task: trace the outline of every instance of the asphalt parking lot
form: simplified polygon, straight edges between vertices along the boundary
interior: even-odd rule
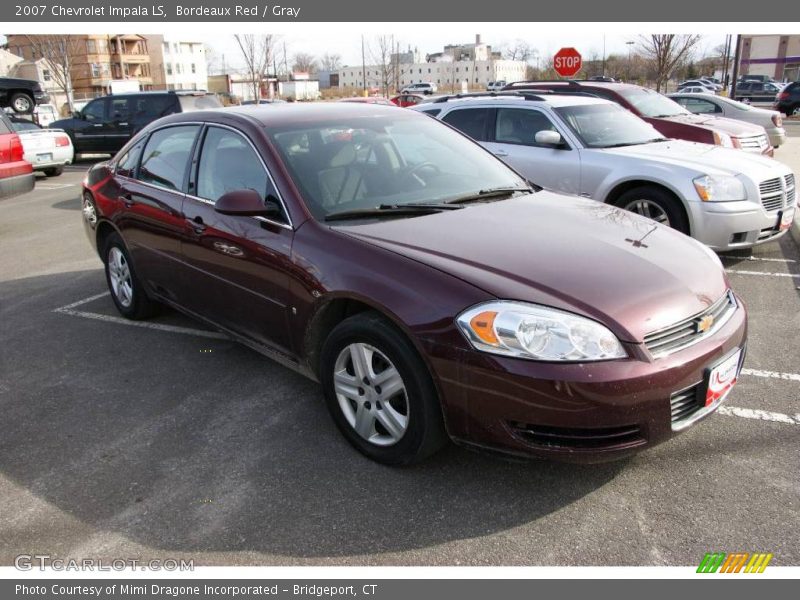
[[[696,565],[708,551],[772,552],[774,565],[800,565],[800,252],[793,238],[722,258],[733,286],[749,305],[751,320],[746,370],[722,411],[673,440],[624,462],[591,466],[507,461],[451,447],[421,466],[396,470],[371,463],[349,447],[328,418],[317,385],[184,317],[168,312],[143,325],[120,320],[107,293],[101,264],[83,235],[78,187],[87,163],[70,167],[60,178],[39,179],[35,192],[0,202],[0,483],[0,565],[12,564],[17,554],[46,554],[62,558],[185,558],[199,564]],[[793,139],[775,154],[800,174],[800,122],[787,126]]]

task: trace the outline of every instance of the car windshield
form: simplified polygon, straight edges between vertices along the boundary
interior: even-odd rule
[[[655,91],[642,88],[626,88],[618,91],[642,116],[653,118],[668,117],[691,114],[677,103]]]
[[[659,141],[665,139],[657,130],[648,123],[618,105],[609,103],[598,104],[578,105],[555,108],[556,111],[578,137],[584,146],[590,148],[603,148],[627,146]]]
[[[313,215],[320,221],[334,213],[365,210],[387,206],[400,207],[424,204],[440,204],[499,188],[527,188],[527,182],[482,148],[447,126],[425,115],[392,109],[377,109],[356,115],[311,122],[299,122],[290,126],[268,128],[269,135]]]

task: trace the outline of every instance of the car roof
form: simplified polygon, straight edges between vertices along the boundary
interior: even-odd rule
[[[531,101],[523,94],[517,95],[487,95],[464,97],[453,97],[443,96],[444,101],[422,104],[416,106],[424,106],[430,110],[431,104],[441,104],[445,106],[463,103],[484,103],[516,105],[527,102],[532,102],[532,105],[547,105],[553,107],[599,104],[616,104],[608,100],[590,96],[584,96],[573,94],[542,94],[537,100]]]

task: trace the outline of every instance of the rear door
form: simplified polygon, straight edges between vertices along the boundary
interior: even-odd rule
[[[215,211],[214,204],[223,194],[234,190],[251,189],[258,191],[265,198],[279,199],[272,179],[254,146],[242,132],[227,127],[208,125],[197,155],[197,166],[184,207],[189,232],[182,245],[182,253],[189,270],[189,276],[186,281],[186,307],[197,314],[258,343],[266,345],[289,355],[288,314],[288,282],[293,232],[286,215],[273,219],[257,217],[224,215]]]
[[[498,107],[490,133],[490,141],[483,145],[532,182],[547,189],[574,194],[580,193],[580,155],[570,147],[563,132],[556,126],[547,114],[535,108]],[[557,147],[537,143],[534,136],[541,131],[554,131],[562,135],[563,144]]]
[[[184,304],[181,284],[184,273],[180,252],[180,242],[189,229],[182,212],[192,152],[201,126],[196,124],[168,126],[157,130],[130,148],[118,162],[116,169],[116,179],[119,184],[118,199],[122,206],[122,215],[117,224],[130,251],[139,276],[151,290],[173,301]]]

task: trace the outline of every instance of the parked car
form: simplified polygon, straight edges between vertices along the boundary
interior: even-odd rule
[[[682,88],[678,88],[680,93],[690,93],[695,94],[697,93],[714,95],[715,94],[714,90],[706,87],[700,86],[687,86]]]
[[[426,100],[426,96],[419,94],[413,94],[407,93],[405,94],[400,94],[391,98],[390,102],[398,106],[403,107],[407,107],[414,106],[423,102]]]
[[[612,83],[617,81],[612,77],[603,75],[595,75],[597,76],[592,76],[587,79],[590,81],[597,81],[610,82]]]
[[[775,149],[786,143],[786,132],[783,126],[782,116],[779,111],[759,108],[721,96],[712,96],[687,92],[682,92],[675,94],[669,94],[670,98],[694,114],[709,114],[750,123],[764,128],[769,138],[770,143]]]
[[[442,109],[437,118],[466,133],[531,181],[547,189],[586,197],[637,213],[690,235],[717,251],[748,247],[779,238],[786,233],[794,215],[796,199],[794,174],[787,166],[768,158],[702,144],[667,139],[651,125],[612,102],[596,98],[572,95],[541,95],[523,94],[518,96],[472,97],[438,102]]]
[[[33,117],[35,122],[43,127],[47,127],[55,121],[59,119],[59,114],[57,108],[52,104],[39,104],[34,108]]]
[[[427,95],[437,93],[438,89],[437,84],[430,82],[421,82],[415,83],[406,86],[401,89],[401,94],[410,93],[419,93]]]
[[[773,108],[783,114],[796,116],[800,115],[800,81],[796,81],[785,86],[776,96]]]
[[[562,93],[577,93],[594,95],[617,103],[654,126],[658,131],[666,137],[736,148],[750,152],[772,156],[774,150],[762,128],[737,121],[708,115],[694,115],[667,97],[652,90],[633,84],[571,81],[567,82],[526,82],[507,86],[507,89],[520,90],[553,90]]]
[[[218,98],[213,94],[195,91],[165,91],[163,92],[137,92],[105,96],[91,100],[71,118],[63,119],[53,122],[50,127],[64,130],[69,136],[73,144],[75,153],[112,153],[118,151],[130,138],[147,125],[157,119],[170,114],[217,108],[222,106]]]
[[[388,98],[377,96],[369,96],[365,97],[360,97],[344,98],[339,100],[339,102],[366,104],[389,105],[393,104]]]
[[[728,285],[720,260],[704,245],[650,220],[591,201],[533,189],[515,172],[457,131],[411,110],[339,103],[238,109],[169,116],[147,127],[111,160],[92,166],[83,185],[84,227],[104,263],[112,299],[122,316],[144,319],[161,301],[228,332],[245,344],[320,382],[333,420],[350,443],[372,459],[389,464],[408,464],[434,453],[449,436],[462,443],[509,453],[591,461],[622,457],[664,441],[716,410],[735,382],[746,346],[746,309]],[[112,360],[127,361],[124,347]]]
[[[15,113],[28,114],[33,112],[36,105],[49,102],[49,96],[42,88],[40,83],[35,80],[0,77],[0,108],[10,107]]]
[[[24,159],[24,152],[21,140],[15,131],[11,122],[5,112],[0,111],[0,199],[22,194],[32,190],[35,184],[35,178],[31,164]]]
[[[43,128],[27,119],[18,117],[10,117],[14,129],[19,136],[24,150],[24,159],[32,164],[35,171],[40,171],[49,177],[61,175],[65,165],[72,164],[74,157],[74,150],[70,139],[63,130],[48,128]]]
[[[696,79],[692,80],[687,80],[682,82],[678,84],[677,89],[680,90],[690,87],[697,87],[707,89],[709,92],[714,93],[718,91],[716,85],[709,81],[705,81],[700,79]],[[718,88],[721,89],[721,86]]]
[[[751,103],[773,103],[777,94],[781,92],[781,87],[775,83],[754,81],[737,82],[734,97],[735,100]]]
[[[775,81],[773,77],[765,75],[743,75],[736,80],[739,82],[760,82],[762,83],[773,82]]]
[[[496,81],[492,81],[487,83],[486,90],[489,91],[498,91],[503,89],[507,85],[507,81],[503,80]]]

